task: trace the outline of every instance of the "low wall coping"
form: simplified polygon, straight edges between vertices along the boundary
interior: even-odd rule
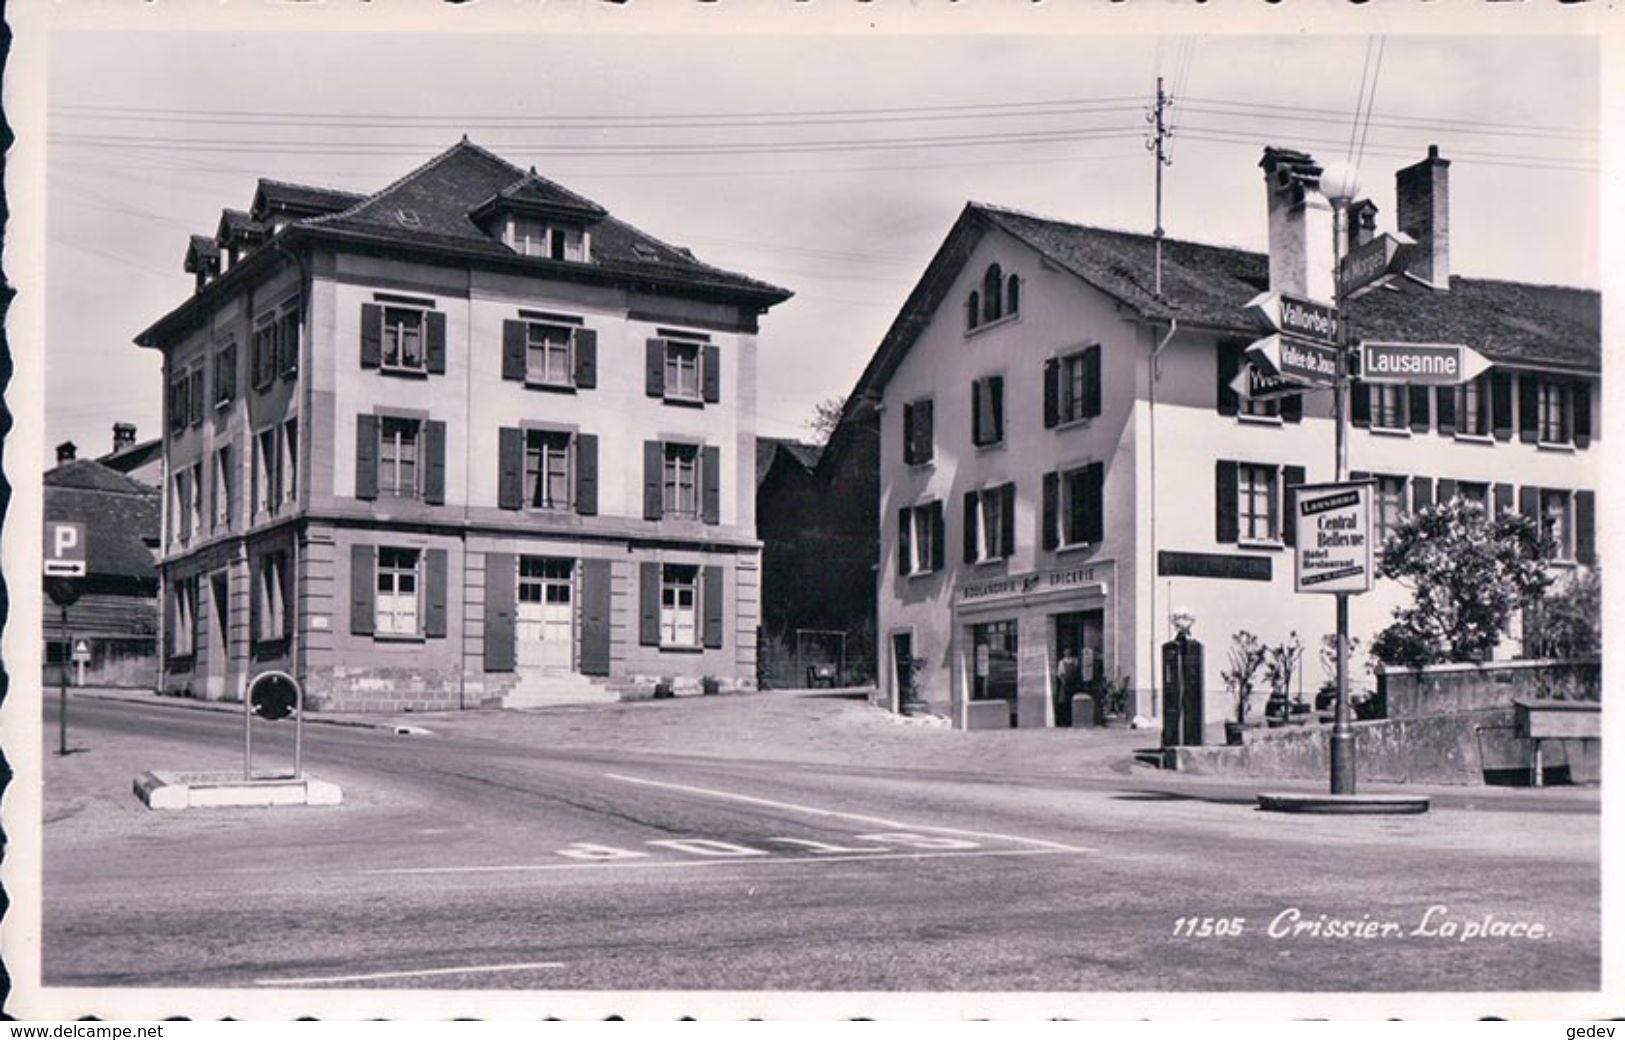
[[[1418,675],[1451,674],[1497,670],[1522,670],[1548,668],[1554,666],[1579,666],[1600,664],[1600,657],[1586,657],[1565,659],[1524,659],[1500,661],[1430,664],[1419,667],[1377,665],[1375,672],[1380,675]]]

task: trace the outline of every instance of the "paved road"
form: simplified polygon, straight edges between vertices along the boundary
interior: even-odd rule
[[[119,827],[81,827],[72,815],[46,825],[44,982],[90,986],[934,990],[1581,990],[1599,985],[1599,839],[1595,814],[1444,808],[1422,817],[1325,820],[1267,815],[1252,809],[1252,785],[1193,785],[1131,773],[1060,783],[939,770],[901,775],[879,762],[856,768],[550,750],[506,742],[308,726],[306,750],[318,773],[346,786],[342,808],[132,814]],[[75,733],[90,746],[152,737],[218,760],[240,746],[240,722],[211,713],[92,702],[73,705]],[[1487,926],[1488,931],[1539,926],[1540,938],[1462,935]],[[275,740],[262,745],[263,762],[284,750]]]

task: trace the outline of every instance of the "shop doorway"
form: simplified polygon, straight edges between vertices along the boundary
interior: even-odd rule
[[[892,649],[895,710],[902,711],[905,704],[909,701],[914,682],[912,636],[911,632],[897,632],[892,635]]]
[[[519,562],[516,663],[522,669],[558,673],[572,670],[574,658],[573,560],[547,557],[523,556]]]
[[[1104,661],[1104,610],[1098,609],[1052,615],[1053,629],[1052,661],[1060,662],[1070,650],[1078,659],[1077,677],[1072,682],[1076,689],[1063,689],[1061,676],[1052,668],[1051,672],[1057,726],[1084,725],[1101,718],[1107,706],[1097,703],[1095,720],[1071,719],[1071,695],[1078,692],[1098,692],[1105,674]]]

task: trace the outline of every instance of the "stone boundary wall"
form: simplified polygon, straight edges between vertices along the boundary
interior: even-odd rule
[[[1379,669],[1377,675],[1379,696],[1385,699],[1387,719],[1411,719],[1491,708],[1509,708],[1515,699],[1541,699],[1601,701],[1601,671],[1599,658],[1569,661],[1543,660],[1434,665],[1416,669]]]

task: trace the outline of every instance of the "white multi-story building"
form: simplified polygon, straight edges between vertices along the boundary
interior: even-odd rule
[[[1084,651],[1100,677],[1128,677],[1132,712],[1155,714],[1159,645],[1170,636],[1169,609],[1188,608],[1207,647],[1207,716],[1215,720],[1230,710],[1218,676],[1232,632],[1244,628],[1273,643],[1295,633],[1309,649],[1307,687],[1319,686],[1313,649],[1334,626],[1332,597],[1295,593],[1290,533],[1283,520],[1291,486],[1333,479],[1334,431],[1330,393],[1251,402],[1230,387],[1247,364],[1241,351],[1261,333],[1243,309],[1268,288],[1319,297],[1330,294],[1330,209],[1316,191],[1319,169],[1308,155],[1269,148],[1264,155],[1270,254],[1179,241],[1164,241],[1159,297],[1153,237],[1071,224],[984,205],[967,205],[862,375],[851,408],[879,407],[881,520],[877,613],[883,701],[898,705],[912,684],[927,703],[962,725],[1051,725],[1054,665],[1064,647]],[[1467,344],[1491,359],[1494,368],[1460,388],[1352,386],[1351,471],[1375,477],[1378,532],[1409,510],[1455,496],[1542,518],[1556,538],[1558,568],[1590,562],[1594,554],[1601,311],[1596,292],[1455,276],[1449,258],[1448,162],[1434,151],[1397,176],[1397,224],[1418,241],[1406,276],[1351,300],[1345,314],[1358,336],[1378,340]],[[1382,580],[1351,602],[1352,632],[1368,643],[1409,593]],[[1366,200],[1351,208],[1355,245],[1373,235],[1376,207]]]
[[[757,320],[788,292],[708,265],[627,225],[588,200],[464,141],[381,191],[368,196],[261,181],[251,212],[227,212],[214,239],[195,237],[187,257],[198,291],[136,340],[163,353],[167,388],[164,687],[202,697],[238,696],[250,675],[273,667],[294,672],[317,705],[362,710],[580,698],[606,686],[696,689],[709,677],[721,689],[755,684],[760,558],[754,518]]]

